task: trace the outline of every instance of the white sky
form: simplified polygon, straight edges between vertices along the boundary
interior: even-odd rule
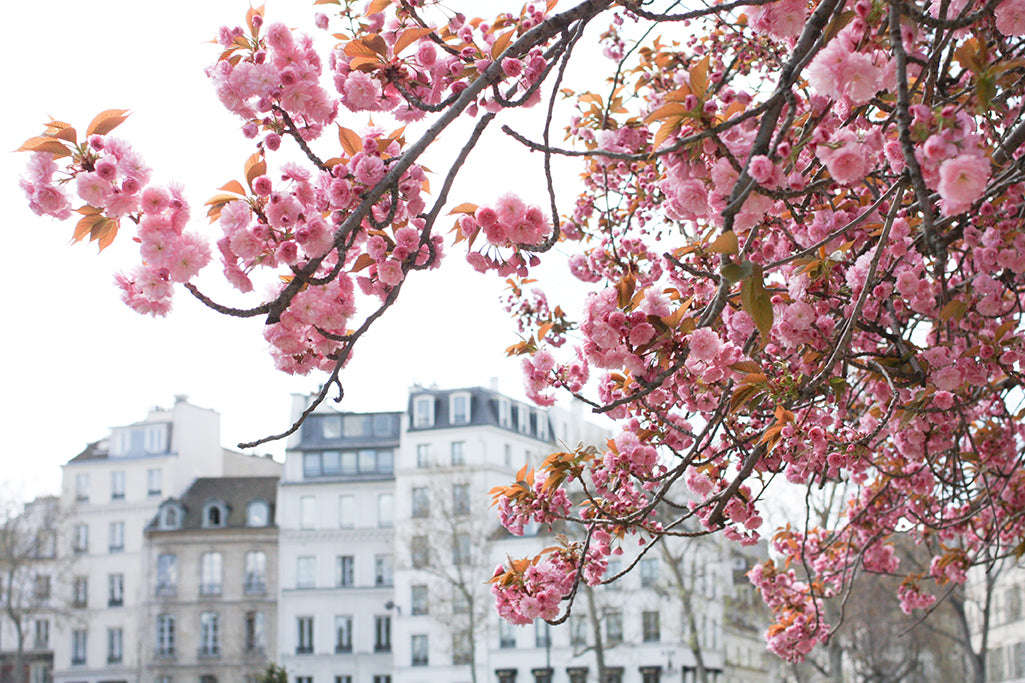
[[[113,426],[140,420],[152,405],[170,406],[175,394],[189,394],[190,402],[222,412],[222,441],[228,446],[287,427],[291,392],[308,392],[319,386],[319,377],[292,378],[275,371],[260,332],[262,322],[226,319],[194,302],[184,289],[177,292],[173,314],[162,319],[139,316],[121,303],[112,274],[138,262],[137,246],[124,233],[99,257],[94,244],[69,245],[74,220],[64,223],[32,214],[17,183],[28,155],[7,153],[41,132],[48,115],[72,123],[81,132],[96,113],[109,108],[129,108],[135,113],[115,133],[129,140],[153,169],[155,182],[183,182],[193,208],[193,227],[216,237],[220,228],[207,225],[203,203],[225,181],[242,177],[242,162],[254,149],[237,131],[241,122],[221,108],[202,70],[216,58],[217,47],[208,43],[222,23],[240,24],[247,8],[246,0],[186,0],[157,6],[132,0],[54,0],[46,3],[14,3],[6,9],[6,35],[0,43],[0,63],[5,64],[5,106],[0,112],[0,194],[8,258],[0,273],[5,299],[0,371],[4,478],[28,496],[58,490],[61,465]],[[457,251],[451,249],[442,272],[414,273],[396,305],[364,340],[346,373],[346,410],[403,409],[409,384],[435,382],[444,387],[485,384],[496,375],[504,392],[522,396],[519,361],[506,359],[502,350],[516,340],[512,324],[496,302],[504,286],[499,278],[473,275]],[[489,149],[467,176],[474,186],[457,186],[449,201],[484,203],[531,178],[522,195],[543,202],[539,156],[532,157],[530,167],[504,160],[501,146]],[[310,0],[269,0],[266,18],[312,29],[313,6]],[[221,279],[216,261],[198,279],[201,288]],[[343,124],[358,130],[367,120],[347,113]],[[281,445],[270,445],[257,450],[282,455]],[[426,161],[437,172],[444,166]]]

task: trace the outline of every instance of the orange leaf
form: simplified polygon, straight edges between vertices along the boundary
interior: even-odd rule
[[[492,59],[496,59],[504,53],[512,39],[515,33],[515,28],[498,37],[495,41],[491,48],[491,53]]]
[[[709,57],[707,54],[699,63],[692,67],[689,74],[691,87],[695,95],[699,98],[704,99],[707,89],[708,83],[708,79],[707,75],[709,66]]]
[[[393,55],[397,56],[407,47],[415,41],[433,33],[433,28],[420,27],[422,28],[414,28],[405,30],[396,40],[393,46]]]
[[[246,15],[246,21],[252,35],[256,36],[258,32],[253,22],[254,17],[257,16],[263,17],[265,4],[257,8],[250,7]]]
[[[358,272],[372,265],[375,261],[368,253],[362,253],[357,259],[351,270],[353,272]]]
[[[362,139],[357,133],[345,127],[339,126],[339,131],[338,133],[339,141],[343,149],[349,157],[353,157],[362,150],[363,146]]]
[[[462,203],[454,208],[447,215],[460,214],[474,215],[479,207],[475,204],[469,203]]]
[[[228,194],[216,194],[203,204],[207,206],[222,205],[229,203],[227,202],[235,201],[239,198],[234,195]]]
[[[371,56],[364,56],[356,57],[351,60],[349,65],[351,69],[356,70],[371,71],[376,68],[384,66],[386,64],[376,55]]]
[[[706,251],[713,253],[726,254],[735,255],[739,253],[739,246],[738,239],[735,232],[731,230],[722,233],[712,242],[704,247]]]
[[[645,119],[645,123],[650,123],[657,120],[668,119],[675,117],[691,114],[691,110],[681,103],[671,102],[660,107],[650,114]]]
[[[46,152],[50,153],[56,158],[58,158],[71,155],[65,144],[52,137],[45,137],[39,136],[28,139],[20,148],[14,151]]]
[[[346,44],[344,48],[345,54],[351,57],[376,57],[377,53],[369,46],[361,40],[353,40]]]
[[[220,188],[219,189],[224,191],[233,193],[244,196],[246,194],[245,190],[241,184],[236,180],[231,180]]]
[[[91,213],[86,215],[77,223],[73,234],[72,241],[76,243],[81,241],[86,235],[90,234],[94,226],[98,221],[103,220],[103,216],[98,213]]]
[[[373,0],[368,4],[366,16],[382,12],[390,6],[392,0]]]
[[[97,135],[105,135],[125,121],[129,114],[129,110],[113,109],[104,111],[97,115],[89,125],[86,132],[86,136]]]
[[[70,126],[64,126],[52,133],[51,136],[55,138],[68,141],[73,145],[77,145],[77,134],[75,129]]]
[[[248,185],[252,189],[253,183],[256,178],[265,174],[267,169],[266,163],[258,153],[253,153],[246,162],[244,166],[245,174]]]

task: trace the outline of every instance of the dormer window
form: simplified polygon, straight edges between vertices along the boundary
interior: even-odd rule
[[[518,414],[518,431],[523,434],[530,434],[530,410],[528,406],[524,405],[519,405],[517,410]]]
[[[471,419],[471,396],[467,393],[460,392],[451,395],[449,402],[449,413],[450,423],[454,425],[462,425],[469,424]]]
[[[536,412],[537,428],[537,439],[544,441],[549,441],[549,427],[547,415],[541,411]]]
[[[509,400],[503,397],[498,399],[498,403],[499,425],[504,428],[511,428],[511,405]]]
[[[429,395],[419,396],[414,399],[414,409],[413,424],[414,428],[421,428],[432,427],[434,424],[434,397]]]
[[[265,501],[259,500],[248,502],[247,509],[247,526],[252,527],[264,527],[268,525],[269,521],[269,506]]]
[[[217,501],[213,501],[206,504],[203,509],[202,526],[206,528],[216,528],[226,526],[227,518],[227,507],[223,502]]]
[[[181,529],[183,514],[180,503],[176,502],[167,502],[160,508],[159,517],[159,527],[166,530]]]

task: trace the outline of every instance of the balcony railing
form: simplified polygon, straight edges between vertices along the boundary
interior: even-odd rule
[[[244,592],[248,595],[263,595],[267,593],[266,581],[262,578],[259,577],[247,578],[244,585]]]
[[[198,651],[198,656],[206,658],[218,657],[221,655],[219,644],[207,644],[200,647]]]
[[[220,596],[222,592],[222,583],[203,583],[200,586],[199,594],[205,596]]]
[[[170,583],[158,583],[156,587],[155,593],[157,597],[175,597],[177,594],[177,588],[176,584]]]

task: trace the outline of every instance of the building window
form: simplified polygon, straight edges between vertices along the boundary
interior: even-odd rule
[[[503,458],[504,466],[508,468],[512,466],[512,448],[510,444],[505,444],[504,447]]]
[[[121,627],[107,628],[107,663],[121,663],[123,656],[123,631]]]
[[[504,428],[508,428],[511,427],[511,404],[508,398],[502,397],[498,401],[499,425]]]
[[[537,439],[544,441],[549,441],[549,427],[547,414],[541,411],[537,411],[535,414],[537,429]]]
[[[570,637],[571,645],[575,648],[579,648],[586,647],[587,643],[587,616],[579,614],[572,614],[569,621],[570,631]]]
[[[451,443],[451,462],[452,466],[462,466],[466,464],[465,457],[465,442],[461,441],[455,441]]]
[[[35,600],[40,601],[44,601],[49,600],[51,593],[51,578],[47,575],[38,575],[34,577],[33,594]]]
[[[269,507],[268,503],[262,500],[254,500],[247,504],[246,522],[248,527],[266,527],[269,523]]]
[[[416,449],[417,453],[417,467],[422,469],[431,467],[433,462],[431,444],[427,443],[422,443],[417,445]]]
[[[531,672],[534,678],[534,683],[551,683],[553,670],[552,668],[547,667],[545,668],[535,668],[531,670]]]
[[[550,630],[549,625],[546,621],[538,620],[535,623],[535,647],[540,648],[547,648],[551,646]]]
[[[30,666],[30,679],[31,683],[52,683],[53,677],[52,666],[47,663],[32,663]]]
[[[216,596],[221,594],[222,588],[222,560],[220,552],[208,552],[201,555],[200,578],[200,595],[209,596]]]
[[[391,676],[389,675],[373,675],[373,683],[392,683]]]
[[[355,496],[351,495],[341,495],[339,498],[339,524],[340,528],[353,528],[355,525]]]
[[[164,553],[159,555],[157,559],[157,579],[156,594],[159,596],[172,596],[176,595],[177,576],[177,557],[173,554]]]
[[[245,558],[245,570],[244,593],[254,595],[261,595],[266,593],[266,553],[262,551],[251,551],[246,553]]]
[[[124,551],[124,522],[118,521],[109,523],[109,553],[119,553]]]
[[[348,675],[335,675],[335,683],[353,683],[352,676]]]
[[[314,651],[313,636],[313,616],[297,617],[297,637],[296,654],[312,654]]]
[[[206,528],[217,528],[224,527],[227,522],[227,508],[222,502],[208,502],[204,507],[202,517],[202,526]]]
[[[72,606],[78,608],[83,608],[88,606],[88,577],[79,576],[74,578],[73,582],[72,601]]]
[[[517,671],[517,669],[496,669],[495,674],[498,680],[498,683],[515,683]]]
[[[83,629],[76,629],[72,631],[71,665],[82,665],[86,664],[87,641],[87,631]]]
[[[166,657],[174,656],[176,652],[176,628],[175,616],[168,614],[160,614],[157,618],[157,635],[156,652],[157,656]]]
[[[254,653],[263,653],[266,647],[265,630],[265,620],[264,613],[259,611],[247,612],[245,616],[245,647],[246,651]]]
[[[297,558],[296,587],[300,589],[310,589],[316,587],[316,558],[313,556],[301,556]]]
[[[118,607],[123,606],[124,596],[124,574],[110,574],[108,577],[108,607]]]
[[[342,435],[342,426],[341,415],[328,415],[319,418],[319,423],[321,427],[321,434],[324,439],[339,439]]]
[[[424,634],[411,635],[411,666],[428,666],[428,636]]]
[[[49,649],[49,640],[50,622],[46,619],[34,619],[34,631],[33,648],[37,650],[45,650]]]
[[[391,586],[393,583],[393,563],[391,554],[379,554],[375,556],[375,586]]]
[[[80,473],[75,476],[75,486],[76,502],[83,503],[87,503],[90,498],[90,477],[88,473]]]
[[[607,564],[605,575],[605,580],[609,580],[618,575],[622,570],[621,561],[618,559],[610,559]],[[605,584],[606,590],[620,590],[621,585],[617,580],[611,583]]]
[[[390,493],[386,493],[378,495],[378,523],[379,527],[389,527],[393,526],[394,518],[394,495]]]
[[[429,563],[429,555],[430,541],[426,535],[417,535],[412,537],[410,543],[411,559],[413,567],[418,569],[427,567]]]
[[[300,529],[314,529],[316,526],[316,501],[315,496],[300,496]]]
[[[354,578],[354,556],[337,556],[336,561],[336,581],[335,583],[337,587],[351,587],[355,585]]]
[[[499,619],[499,647],[502,649],[516,648],[516,626],[504,619]]]
[[[606,671],[601,683],[622,683],[623,671],[623,667],[606,667]]]
[[[621,643],[623,639],[623,630],[622,613],[619,610],[607,612],[605,617],[606,625],[606,638],[607,644],[612,645]]]
[[[464,585],[452,585],[452,612],[455,614],[469,614],[470,610],[470,600]]]
[[[522,404],[517,406],[517,423],[518,431],[523,434],[530,434],[530,410],[528,406]]]
[[[201,675],[199,678],[199,683],[218,683],[218,679],[213,675]]]
[[[470,515],[470,489],[469,484],[463,483],[455,483],[452,488],[453,494],[453,514],[459,516]]]
[[[468,631],[461,631],[452,634],[452,661],[453,665],[462,665],[471,664],[473,657],[473,644]]]
[[[220,653],[219,641],[220,643],[219,620],[219,615],[215,612],[205,612],[200,615],[200,645],[199,654],[202,656],[218,656]]]
[[[471,395],[464,393],[451,394],[449,407],[450,413],[450,423],[454,425],[461,425],[468,424],[471,419]]]
[[[88,524],[78,524],[74,526],[73,543],[73,552],[77,554],[87,553],[89,544],[88,535]]]
[[[425,518],[429,516],[429,493],[427,487],[414,487],[412,490],[412,518]]]
[[[471,541],[469,533],[456,533],[453,537],[453,564],[457,566],[464,566],[470,564],[471,556]]]
[[[335,617],[335,630],[336,634],[335,649],[336,653],[352,653],[352,631],[353,617],[350,615],[340,615]]]
[[[125,471],[113,471],[111,474],[111,500],[123,500],[125,497]]]
[[[425,428],[434,426],[434,396],[419,396],[414,399],[414,428]]]
[[[640,561],[640,579],[642,588],[650,588],[655,586],[658,580],[659,570],[659,562],[658,558],[645,558]]]
[[[375,631],[374,648],[375,652],[387,652],[391,651],[391,617],[387,615],[375,615]]]
[[[658,642],[660,639],[660,613],[657,611],[646,611],[642,613],[642,633],[644,642]]]
[[[163,529],[175,529],[180,528],[182,515],[178,503],[172,501],[161,506],[160,511],[160,527]]]
[[[413,585],[411,588],[411,613],[415,615],[429,614],[429,598],[428,587],[425,585]]]
[[[661,675],[661,666],[644,666],[640,668],[642,683],[660,683]],[[713,681],[715,678],[714,673],[713,675]]]
[[[157,468],[147,470],[147,495],[153,497],[158,497],[162,495],[162,470]]]

